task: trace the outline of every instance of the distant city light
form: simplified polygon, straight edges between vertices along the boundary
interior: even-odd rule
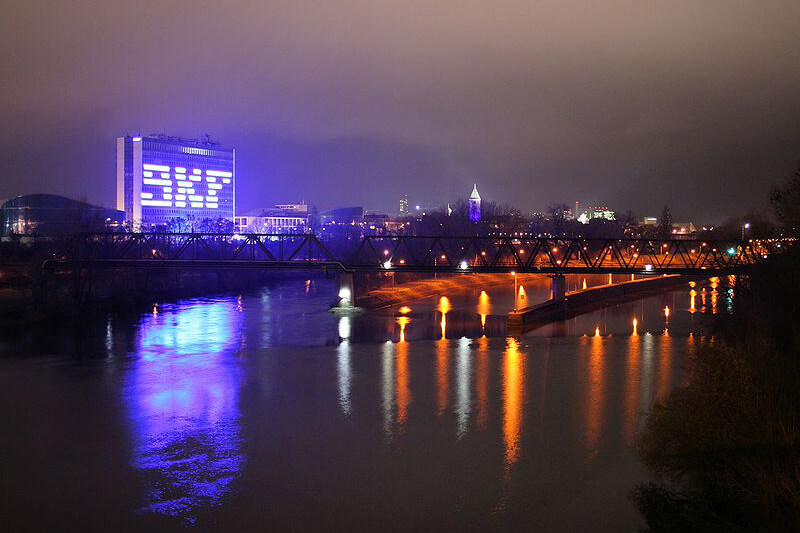
[[[390,269],[392,266],[392,262],[389,260],[388,260],[384,262],[383,263],[382,265],[384,269]]]
[[[468,268],[469,266],[467,261],[466,260],[462,260],[459,265],[459,268],[463,270],[469,269]]]

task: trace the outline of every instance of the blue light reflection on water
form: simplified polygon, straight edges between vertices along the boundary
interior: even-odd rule
[[[204,300],[154,307],[153,312],[142,316],[130,371],[127,375],[124,396],[132,427],[133,465],[141,472],[145,489],[145,500],[142,511],[178,517],[190,523],[196,520],[196,510],[216,504],[229,492],[246,459],[241,449],[240,418],[238,399],[241,378],[236,359],[229,356],[237,351],[240,343],[240,309],[233,298]]]

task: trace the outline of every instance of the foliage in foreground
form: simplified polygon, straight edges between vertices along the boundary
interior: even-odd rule
[[[800,340],[800,246],[790,254],[777,258],[736,285],[735,314],[719,325],[711,340],[700,347],[692,363],[688,385],[673,392],[666,400],[653,407],[639,445],[642,458],[655,475],[656,482],[637,487],[632,493],[632,499],[644,516],[651,531],[779,531],[800,530]]]

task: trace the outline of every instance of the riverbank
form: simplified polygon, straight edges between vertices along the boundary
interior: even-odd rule
[[[631,493],[652,531],[800,531],[800,383],[800,302],[800,250],[793,250],[771,259],[738,280],[729,290],[733,298],[732,315],[717,316],[713,324],[713,340],[701,344],[690,361],[689,382],[653,407],[639,444],[640,456],[655,475],[655,482],[639,486]]]

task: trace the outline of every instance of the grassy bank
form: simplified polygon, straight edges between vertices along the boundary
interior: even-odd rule
[[[716,323],[713,335],[700,348],[690,364],[688,385],[676,390],[664,401],[654,406],[639,442],[641,457],[654,474],[655,482],[635,488],[631,498],[644,516],[651,531],[800,531],[800,246],[790,252],[774,258],[745,278],[740,278],[735,287],[734,313]]]

